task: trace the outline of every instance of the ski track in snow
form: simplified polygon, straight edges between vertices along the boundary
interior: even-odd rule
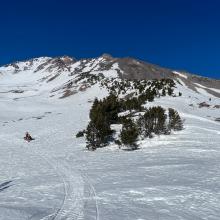
[[[81,213],[81,209],[82,197],[83,197],[82,192],[81,193],[79,189],[83,187],[83,183],[80,175],[75,172],[74,172],[68,167],[66,167],[66,163],[58,164],[57,162],[50,158],[40,154],[39,152],[35,151],[36,155],[44,159],[54,170],[58,175],[63,183],[65,195],[61,206],[59,210],[53,214],[42,218],[42,220],[50,220],[51,218],[55,220],[60,220],[64,219],[71,220],[76,220],[80,218]]]
[[[84,195],[87,199],[84,205],[85,211],[89,203],[93,205],[93,214],[89,217],[90,219],[99,220],[99,215],[98,204],[96,199],[97,197],[95,189],[85,171],[81,170],[77,170],[73,171],[68,165],[65,161],[61,164],[57,164],[57,162],[43,156],[38,153],[40,152],[35,151],[36,155],[37,155],[46,160],[49,165],[53,168],[63,182],[65,195],[61,206],[59,210],[53,214],[48,215],[40,220],[49,220],[51,219],[56,220],[60,220],[64,219],[69,220],[74,220],[83,219],[82,207],[83,203],[83,197]],[[82,189],[80,193],[79,188],[87,188],[88,192],[87,191],[83,196]],[[78,187],[76,186],[76,182],[78,183]],[[81,203],[80,206],[77,204]]]
[[[92,204],[92,214],[90,210],[90,219],[99,220],[99,215],[98,204],[96,199],[97,197],[95,189],[85,171],[81,170],[75,170],[71,167],[64,161],[60,163],[46,155],[48,154],[41,149],[37,148],[33,148],[32,150],[36,156],[40,157],[47,162],[49,166],[51,166],[60,178],[63,184],[64,190],[65,195],[61,207],[56,212],[42,218],[41,220],[77,220],[84,219],[83,206],[86,211],[87,206]],[[83,190],[90,191],[83,194]],[[84,204],[84,197],[86,197],[86,201]]]

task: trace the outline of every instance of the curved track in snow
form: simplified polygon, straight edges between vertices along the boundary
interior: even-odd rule
[[[32,148],[32,154],[43,159],[54,171],[60,179],[63,185],[64,197],[62,203],[60,207],[57,211],[46,216],[40,219],[43,220],[77,220],[86,219],[95,220],[99,220],[99,211],[97,202],[96,197],[97,199],[95,188],[89,179],[85,171],[77,169],[72,169],[66,161],[62,161],[62,163],[48,156],[49,152],[45,152],[41,149]]]
[[[80,174],[77,170],[74,170],[64,161],[61,163],[58,161],[45,155],[48,153],[42,152],[42,148],[40,151],[35,149],[34,151],[36,155],[40,157],[45,160],[48,164],[48,165],[52,167],[59,177],[62,182],[64,189],[64,196],[63,201],[61,206],[56,212],[44,217],[40,220],[51,220],[49,219],[58,220],[63,220],[61,219],[70,220],[76,220],[82,218],[83,210],[83,194],[84,184],[83,179]]]

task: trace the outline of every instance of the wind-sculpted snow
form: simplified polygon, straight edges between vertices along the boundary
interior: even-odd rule
[[[188,220],[203,219],[216,220],[220,219],[220,122],[214,120],[220,117],[218,108],[213,107],[220,104],[219,98],[196,92],[176,82],[176,93],[181,92],[183,96],[156,98],[154,102],[146,102],[146,107],[162,105],[165,109],[171,107],[177,109],[184,121],[184,131],[174,132],[170,136],[162,135],[154,138],[139,141],[140,150],[131,152],[123,151],[114,144],[107,148],[102,148],[92,152],[85,150],[85,138],[75,138],[75,134],[86,127],[89,119],[89,111],[95,97],[102,98],[108,95],[107,88],[95,83],[85,90],[77,93],[65,99],[58,99],[59,95],[52,98],[49,97],[51,90],[59,86],[71,77],[77,77],[75,73],[62,72],[60,76],[49,82],[41,81],[43,73],[39,71],[34,73],[27,70],[18,73],[4,72],[0,77],[0,210],[0,220],[50,220],[54,219],[115,220],[152,220],[156,219],[169,220]],[[28,144],[22,138],[27,130],[36,139]],[[199,103],[207,102],[211,106],[199,108]],[[74,61],[73,68],[77,68],[80,64]],[[91,68],[96,68],[96,62]]]

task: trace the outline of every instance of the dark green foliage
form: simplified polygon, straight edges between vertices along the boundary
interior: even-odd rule
[[[120,147],[122,144],[120,140],[119,140],[115,140],[115,144],[119,145]]]
[[[102,116],[95,121],[90,121],[87,127],[86,132],[87,146],[88,148],[93,147],[91,148],[95,149],[99,147],[102,147],[106,145],[108,141],[108,137],[112,134],[112,132],[110,128],[110,124],[107,122],[106,118],[102,118],[104,117]]]
[[[176,131],[182,130],[183,128],[183,122],[179,115],[177,111],[171,108],[169,108],[169,125],[168,125],[170,130],[172,129]]]
[[[77,138],[82,137],[83,137],[86,132],[84,129],[83,131],[79,131],[76,135]]]
[[[120,135],[121,139],[121,141],[124,145],[128,145],[129,146],[133,149],[136,149],[137,147],[136,143],[138,136],[138,131],[137,126],[131,119],[127,119],[123,124],[122,126],[122,130]]]
[[[124,100],[126,101],[121,100],[121,105],[124,111],[129,110],[139,110],[143,109],[141,107],[142,103],[138,101],[140,100],[139,99],[135,97],[130,99]]]
[[[168,90],[168,94],[169,96],[173,95],[173,89],[169,87]]]
[[[121,94],[125,94],[127,90],[130,90],[135,89],[139,95],[146,95],[146,93],[150,96],[149,98],[145,98],[145,101],[153,101],[153,98],[157,96],[158,97],[162,95],[164,96],[168,94],[169,96],[173,95],[173,89],[175,86],[175,82],[171,79],[165,79],[157,80],[159,79],[151,80],[134,80],[130,81],[125,79],[119,81],[112,79],[104,79],[101,83],[101,85],[107,87],[107,89],[111,92],[118,95]]]
[[[152,116],[154,119],[154,127],[153,127],[155,135],[156,134],[161,134],[165,133],[166,128],[165,121],[166,123],[166,118],[165,111],[162,107],[158,106],[159,107],[154,107],[149,110],[152,112]]]
[[[93,103],[92,107],[90,111],[90,115],[89,115],[91,120],[95,120],[97,116],[99,102],[97,98],[96,97]]]
[[[87,80],[84,82],[89,83],[92,85],[93,85],[98,82],[102,80],[103,78],[104,80],[104,75],[101,73],[100,73],[97,75],[92,74],[89,72],[86,72],[79,74],[78,78],[75,80],[75,84],[76,83],[82,80]]]
[[[94,121],[96,121],[99,116],[101,115],[106,118],[106,120],[110,123],[116,123],[118,120],[118,112],[119,112],[121,107],[121,103],[119,102],[117,97],[113,94],[110,94],[109,96],[101,101],[98,101],[96,98],[95,100],[92,107],[90,111],[90,119]]]
[[[118,110],[117,102],[118,104],[117,99],[114,95],[111,95],[102,101],[98,101],[98,99],[95,99],[95,100],[92,107],[90,111],[90,122],[86,130],[86,137],[88,144],[88,146],[92,146],[94,148],[101,147],[105,145],[108,141],[109,136],[113,133],[110,127],[111,123],[117,121],[117,108]]]
[[[152,133],[157,134],[162,134],[166,133],[167,128],[165,122],[166,124],[166,117],[165,111],[162,107],[158,106],[159,107],[153,107],[146,110],[145,114],[138,119],[138,122],[139,134],[143,135],[145,137],[152,137]]]
[[[114,94],[110,94],[107,98],[103,100],[103,109],[107,117],[109,122],[112,123],[117,123],[118,121],[118,114],[120,111],[122,107],[121,104],[118,99]]]
[[[99,148],[100,142],[98,138],[98,131],[94,123],[90,121],[90,122],[87,127],[86,131],[87,147],[88,149],[92,148],[90,149],[96,149],[98,146]]]

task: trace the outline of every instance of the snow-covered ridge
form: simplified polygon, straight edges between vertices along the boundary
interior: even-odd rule
[[[18,62],[1,67],[0,68],[0,83],[3,87],[5,84],[9,85],[14,86],[13,90],[18,90],[17,86],[21,91],[22,89],[24,97],[29,89],[26,88],[31,86],[31,90],[33,95],[43,94],[49,97],[66,97],[70,95],[74,94],[87,88],[92,86],[85,82],[86,76],[81,80],[78,79],[85,74],[87,74],[97,76],[101,74],[106,78],[118,78],[118,72],[122,72],[119,67],[117,62],[111,62],[107,61],[105,57],[100,57],[96,59],[83,59],[78,61],[72,58],[68,57],[62,57],[54,58],[46,57],[42,57],[22,62]]]
[[[47,97],[56,97],[61,98],[68,97],[77,93],[80,91],[84,91],[91,86],[91,81],[100,76],[102,76],[107,79],[127,79],[131,80],[171,78],[175,80],[177,79],[182,85],[191,89],[202,88],[197,90],[199,92],[204,92],[204,91],[212,96],[220,95],[220,82],[218,87],[215,81],[214,86],[208,84],[202,85],[199,82],[196,77],[192,77],[187,72],[187,75],[181,72],[168,70],[157,66],[130,58],[114,58],[109,55],[103,55],[97,58],[77,60],[67,56],[51,58],[52,57],[41,57],[25,61],[17,62],[4,66],[0,67],[0,84],[2,85],[7,84],[15,87],[11,89],[23,91],[23,95],[43,95]],[[14,97],[16,98],[19,96],[14,93]],[[28,93],[28,87],[31,87],[30,91]]]

